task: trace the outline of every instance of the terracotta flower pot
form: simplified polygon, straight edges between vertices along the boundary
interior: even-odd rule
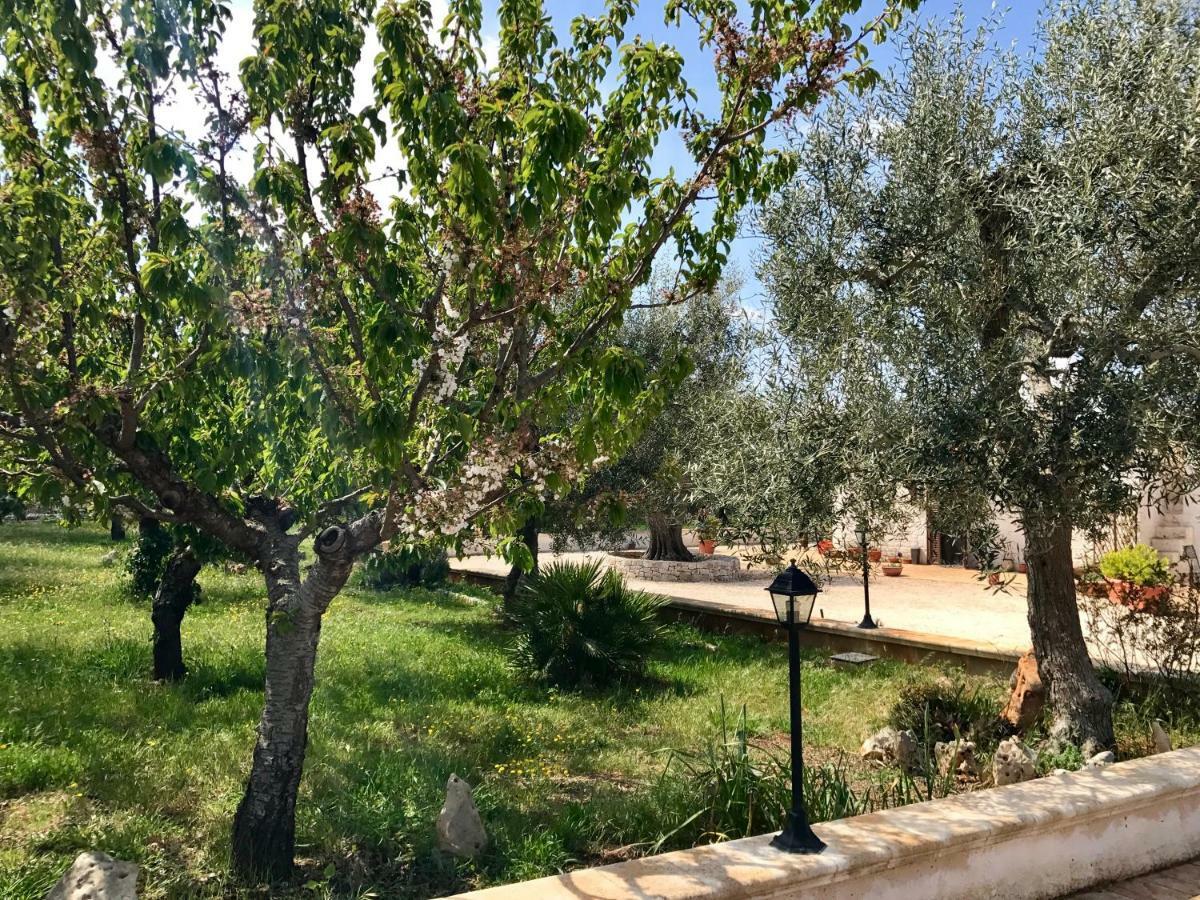
[[[1017,565],[1017,569],[1018,573],[1023,574],[1028,574],[1028,567],[1026,562],[1022,562]]]
[[[1122,604],[1136,611],[1147,612],[1157,612],[1162,602],[1168,596],[1169,588],[1163,585],[1151,586],[1140,586],[1132,583],[1121,581],[1110,581],[1107,587],[1108,596],[1111,602]]]
[[[834,545],[833,541],[828,539],[825,539],[818,541],[817,546],[818,553],[823,556],[828,554],[833,549]]]
[[[699,544],[699,549],[701,554],[710,556],[715,553],[716,545],[715,540],[707,539],[700,539]]]
[[[901,575],[903,566],[898,563],[892,563],[888,562],[883,564],[882,569],[883,574],[888,577],[897,577]]]
[[[988,584],[992,586],[998,586],[1001,582],[1001,577],[1000,573],[996,572],[988,573]]]
[[[868,558],[870,562],[879,562],[882,557],[882,550],[877,548],[868,549]]]

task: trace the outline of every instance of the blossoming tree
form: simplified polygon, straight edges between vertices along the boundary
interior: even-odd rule
[[[253,52],[234,79],[217,63],[229,12],[214,0],[103,0],[85,5],[34,0],[0,5],[0,145],[0,432],[4,487],[46,502],[68,499],[192,526],[254,562],[266,581],[267,617],[265,702],[247,784],[233,827],[233,868],[244,874],[286,875],[292,868],[297,793],[307,744],[308,710],[322,617],[360,556],[386,540],[514,531],[510,508],[524,497],[561,490],[600,453],[619,451],[641,404],[660,393],[635,358],[596,339],[620,316],[662,250],[677,262],[674,296],[681,300],[715,283],[742,204],[763,197],[790,172],[790,160],[767,149],[768,128],[810,108],[840,84],[866,84],[866,38],[879,38],[915,0],[887,0],[852,29],[860,0],[751,0],[744,26],[725,0],[670,0],[667,24],[693,29],[713,62],[714,102],[703,104],[685,82],[683,57],[674,47],[626,36],[635,0],[611,0],[602,14],[575,18],[564,45],[538,0],[501,0],[496,58],[485,62],[481,2],[452,0],[445,23],[433,23],[427,0],[257,1]],[[684,132],[691,170],[654,177],[650,161],[661,139],[675,128]],[[582,410],[561,432],[534,437],[525,413],[570,399]],[[354,72],[372,28],[381,48],[373,63],[374,102],[356,109]],[[171,125],[170,107],[184,96],[197,104],[191,123]],[[301,544],[311,536],[317,559],[302,572]],[[397,192],[384,207],[373,191],[385,182]]]

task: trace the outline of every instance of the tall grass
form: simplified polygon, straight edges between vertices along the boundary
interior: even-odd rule
[[[689,846],[751,836],[782,828],[791,804],[790,748],[755,740],[749,734],[747,707],[743,705],[735,720],[730,718],[723,696],[720,705],[718,733],[698,750],[671,750],[656,789],[668,808],[675,810],[676,823],[651,846],[654,853],[665,847]],[[930,759],[917,773],[892,770],[851,775],[849,758],[843,753],[833,762],[803,768],[805,812],[812,823],[840,819],[947,795],[954,788],[952,779],[939,775]]]
[[[717,637],[674,625],[658,635],[645,680],[622,683],[605,692],[569,693],[530,683],[508,665],[511,633],[497,626],[490,609],[453,591],[410,589],[383,595],[353,588],[335,601],[324,624],[298,819],[301,869],[295,885],[272,888],[273,897],[428,897],[641,854],[688,817],[690,781],[680,778],[661,788],[664,747],[705,748],[707,740],[732,740],[738,727],[713,719],[724,693],[751,709],[740,725],[751,745],[774,740],[787,729],[787,659],[782,647],[746,637]],[[240,797],[262,699],[264,616],[261,579],[208,567],[200,575],[206,601],[189,613],[182,629],[191,674],[178,685],[155,685],[150,678],[151,628],[146,604],[132,602],[119,585],[124,573],[99,561],[113,546],[99,529],[68,531],[46,523],[6,523],[0,527],[0,899],[38,900],[82,849],[100,849],[140,865],[143,898],[260,897],[267,893],[231,883],[227,868],[229,823]],[[806,745],[828,755],[840,746],[852,750],[884,717],[910,667],[885,661],[856,672],[834,669],[816,652],[805,652]],[[472,864],[447,858],[436,849],[433,825],[452,771],[471,783],[492,840],[485,856]],[[844,814],[864,792],[853,784],[855,800],[830,796],[825,815]],[[755,813],[751,829],[773,830],[769,815]],[[818,775],[809,790],[817,804],[824,784]],[[671,845],[685,845],[693,836],[680,833]],[[716,823],[706,831],[735,833]]]

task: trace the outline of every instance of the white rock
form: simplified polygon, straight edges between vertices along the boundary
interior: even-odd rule
[[[478,856],[487,845],[487,835],[481,818],[474,802],[470,785],[453,773],[447,783],[447,793],[445,803],[437,819],[437,830],[439,847],[459,857],[472,858]]]
[[[937,742],[934,748],[940,774],[944,777],[950,775],[960,775],[968,777],[976,777],[978,773],[978,766],[975,756],[976,744],[972,741],[957,741],[953,742]]]
[[[1152,737],[1156,753],[1163,753],[1172,751],[1172,743],[1169,735],[1162,726],[1159,721],[1155,720],[1151,724]]]
[[[860,750],[860,754],[863,759],[889,764],[895,764],[906,770],[910,770],[916,766],[918,761],[918,746],[915,735],[909,730],[899,731],[891,727],[885,727],[866,739]]]
[[[119,557],[119,551],[114,549],[103,555],[100,560],[100,565],[107,567],[114,565],[117,561]]]
[[[1000,743],[993,758],[993,779],[996,786],[1018,783],[1032,779],[1036,776],[1036,756],[1031,750],[1014,737]]]
[[[1069,770],[1061,768],[1054,768],[1050,773],[1051,776],[1054,776],[1067,774],[1071,774]]]
[[[1116,762],[1115,754],[1111,751],[1104,751],[1093,756],[1084,764],[1084,768],[1093,769],[1102,769]]]
[[[68,870],[46,896],[45,900],[137,900],[137,885],[138,869],[134,864],[114,859],[103,852],[84,852],[79,855]]]

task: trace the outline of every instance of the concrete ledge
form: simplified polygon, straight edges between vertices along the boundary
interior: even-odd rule
[[[478,900],[580,900],[585,897],[600,900],[699,900],[703,898],[819,898],[823,900],[1018,900],[1059,897],[1097,885],[1146,873],[1200,856],[1200,747],[1117,764],[1106,769],[1061,775],[817,825],[814,829],[830,847],[820,856],[792,856],[769,847],[769,835],[668,854],[460,895]]]
[[[915,663],[937,661],[960,667],[972,674],[997,674],[1006,677],[1012,673],[1020,654],[963,639],[893,628],[862,629],[845,622],[814,618],[809,626],[801,632],[801,644],[838,652],[855,651]],[[664,614],[672,620],[685,622],[706,630],[724,633],[747,633],[781,641],[786,637],[775,618],[766,611],[721,605],[687,598],[671,597]]]

